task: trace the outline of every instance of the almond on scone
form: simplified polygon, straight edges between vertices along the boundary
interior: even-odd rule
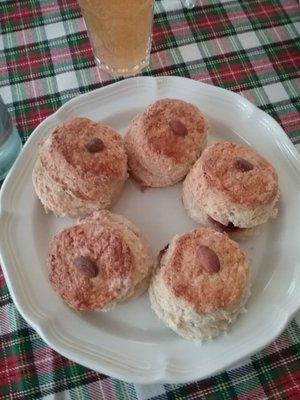
[[[110,207],[117,199],[128,176],[127,171],[127,157],[123,141],[120,135],[111,128],[103,124],[94,122],[87,118],[73,118],[59,125],[55,129],[43,142],[40,146],[36,163],[32,175],[34,188],[46,211],[50,211],[59,216],[79,216],[88,214],[96,210]]]
[[[279,193],[277,173],[271,164],[256,151],[249,147],[229,142],[220,142],[206,148],[187,176],[183,184],[183,203],[189,215],[201,225],[211,227],[227,233],[234,239],[242,239],[258,232],[260,228],[268,219],[277,215]]]
[[[193,164],[200,155],[206,143],[208,128],[208,123],[205,117],[196,106],[181,100],[173,99],[163,99],[157,101],[149,106],[142,114],[135,117],[125,137],[125,144],[128,157],[129,171],[133,178],[139,182],[143,187],[162,187],[172,185],[183,179]]]
[[[91,310],[100,310],[105,311],[112,308],[119,303],[136,297],[143,293],[148,287],[152,271],[153,264],[150,252],[150,248],[137,227],[123,216],[113,214],[106,210],[102,210],[82,219],[75,225],[61,231],[52,239],[49,248],[47,261],[49,280],[53,288],[62,299],[70,306],[78,311]]]
[[[239,314],[245,311],[245,304],[250,294],[249,285],[249,264],[246,256],[237,243],[224,234],[208,228],[202,228],[193,230],[180,236],[175,236],[170,243],[159,255],[158,264],[150,285],[149,290],[151,305],[158,317],[168,326],[180,335],[187,339],[197,341],[205,341],[213,338],[228,330]]]

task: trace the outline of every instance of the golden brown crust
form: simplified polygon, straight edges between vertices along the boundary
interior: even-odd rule
[[[147,108],[144,113],[135,117],[125,136],[125,144],[128,156],[128,162],[130,173],[137,179],[143,182],[145,186],[154,187],[159,187],[172,185],[183,179],[193,164],[198,158],[206,144],[206,140],[208,129],[208,124],[205,118],[197,108],[193,105],[180,100],[172,99],[163,99],[154,103]]]
[[[134,268],[132,262],[132,256],[129,248],[118,232],[107,227],[101,228],[99,224],[83,223],[63,230],[53,238],[49,248],[47,263],[48,265],[49,279],[55,291],[71,306],[77,310],[86,310],[101,309],[108,305],[130,286]],[[81,273],[74,265],[74,260],[80,256],[87,257],[97,264],[98,274],[95,278],[88,278]]]
[[[38,154],[42,165],[53,180],[62,186],[63,189],[71,191],[76,197],[89,200],[97,200],[106,186],[109,186],[111,181],[123,181],[126,179],[127,159],[122,139],[114,130],[109,127],[99,123],[94,122],[86,118],[74,118],[59,125],[50,136],[46,147],[43,143]],[[98,137],[103,142],[104,146],[103,150],[98,152],[92,153],[87,150],[86,145],[90,140]]]
[[[278,194],[278,179],[276,171],[268,161],[257,153],[254,149],[244,146],[229,142],[220,142],[206,149],[202,154],[200,163],[201,167],[200,171],[201,179],[205,182],[206,190],[216,191],[220,193],[230,201],[237,204],[252,208],[267,204],[272,203]],[[241,158],[249,162],[253,165],[253,169],[246,171],[241,171],[236,165],[236,158]]]
[[[236,243],[228,238],[228,236],[210,229],[203,228],[194,230],[176,238],[171,244],[163,257],[161,265],[161,269],[162,278],[166,286],[176,298],[183,300],[192,308],[200,314],[206,314],[221,310],[225,310],[233,306],[239,302],[245,291],[247,283],[249,271],[248,261],[244,253]],[[220,266],[220,270],[215,273],[210,273],[204,268],[199,259],[198,253],[200,245],[206,246],[215,252],[219,258]]]
[[[196,107],[189,103],[180,100],[172,99],[164,99],[157,101],[146,109],[142,118],[142,128],[150,147],[158,154],[171,158],[176,163],[186,163],[197,147],[198,143],[202,141],[207,129],[205,118]],[[187,130],[187,134],[183,136],[178,135],[170,128],[170,122],[175,120],[182,123]]]

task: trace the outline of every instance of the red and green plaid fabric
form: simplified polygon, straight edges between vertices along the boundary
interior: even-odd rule
[[[298,0],[198,0],[194,9],[183,9],[179,0],[156,1],[156,7],[151,64],[143,75],[180,75],[223,87],[240,93],[276,119],[281,125],[294,143],[300,142],[299,93],[299,82],[300,53],[299,49],[300,9]],[[0,271],[0,399],[117,399],[162,400],[169,399],[264,400],[300,399],[300,314],[296,317],[278,339],[265,349],[230,369],[205,380],[184,385],[140,385],[128,384],[97,373],[67,360],[48,347],[20,316],[13,303]],[[81,13],[75,0],[0,0],[0,92],[15,120],[24,142],[37,125],[69,99],[81,93],[112,83],[113,79],[96,67]]]

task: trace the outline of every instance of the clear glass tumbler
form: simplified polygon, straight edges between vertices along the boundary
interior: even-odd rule
[[[0,182],[4,179],[17,157],[22,147],[22,142],[20,137],[17,131],[12,122],[11,117],[4,103],[0,96]]]
[[[105,70],[113,76],[128,76],[136,74],[149,64],[151,45],[151,38],[153,18],[153,12],[154,0],[79,0],[79,4],[81,8],[83,16],[85,20],[89,36],[96,60],[100,68]]]

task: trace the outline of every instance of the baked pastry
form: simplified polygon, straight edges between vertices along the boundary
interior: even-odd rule
[[[50,243],[47,261],[49,277],[50,282],[53,288],[69,306],[79,311],[86,310],[100,310],[105,311],[112,308],[117,304],[140,295],[148,288],[153,265],[148,245],[135,225],[122,216],[113,214],[105,209],[81,220],[78,224],[63,230],[55,236]]]
[[[123,141],[120,135],[111,128],[100,123],[93,122],[87,118],[73,118],[57,126],[55,130],[44,140],[40,146],[36,163],[33,172],[33,182],[35,190],[46,211],[50,210],[60,216],[78,216],[87,214],[100,209],[110,207],[117,198],[127,177],[127,158]]]
[[[206,143],[208,124],[205,118],[197,107],[184,101],[173,99],[163,99],[157,101],[148,107],[142,114],[135,117],[125,137],[125,144],[128,157],[129,170],[133,178],[145,187],[160,187],[172,185],[183,179],[193,164],[200,155]]]
[[[199,228],[179,236],[175,236],[170,243],[160,254],[156,271],[152,279],[149,290],[151,305],[156,314],[163,322],[180,335],[189,340],[202,341],[211,339],[228,330],[230,325],[234,322],[239,314],[245,311],[244,306],[250,293],[249,288],[249,266],[246,256],[237,243],[233,241],[226,235],[209,228]]]
[[[183,203],[189,215],[201,225],[213,227],[218,230],[226,232],[234,239],[246,237],[252,234],[271,217],[277,217],[277,204],[279,195],[278,178],[275,170],[270,163],[252,148],[229,142],[219,142],[207,148],[188,174],[183,184]]]

